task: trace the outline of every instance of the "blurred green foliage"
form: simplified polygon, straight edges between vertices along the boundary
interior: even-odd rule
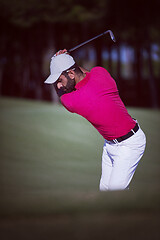
[[[106,24],[112,27],[117,30],[118,35],[120,34],[124,39],[137,40],[137,38],[142,39],[146,39],[148,35],[151,39],[160,38],[159,28],[160,26],[160,17],[159,13],[160,5],[160,1],[158,0],[147,1],[141,0],[130,0],[132,1],[124,0],[95,0],[91,2],[84,0],[54,0],[27,0],[29,1],[21,0],[0,0],[1,15],[5,20],[17,25],[24,26],[30,26],[34,24],[42,21],[55,23],[58,22],[67,23],[71,24],[75,22],[83,23],[90,22],[94,23],[94,28],[101,26],[105,27]]]

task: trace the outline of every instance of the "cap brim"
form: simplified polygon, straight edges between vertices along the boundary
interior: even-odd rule
[[[61,73],[56,73],[58,74],[51,75],[46,79],[44,83],[51,84],[55,83],[58,79],[60,77]]]

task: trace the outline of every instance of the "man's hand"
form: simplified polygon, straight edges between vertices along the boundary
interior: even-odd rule
[[[55,54],[53,55],[55,56],[65,53],[67,53],[67,50],[65,49],[61,50],[60,50]],[[68,52],[68,54],[69,54],[69,53]]]

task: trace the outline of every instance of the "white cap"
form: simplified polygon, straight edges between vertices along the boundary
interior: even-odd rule
[[[67,70],[68,69],[74,65],[75,63],[74,59],[69,54],[65,53],[61,54],[56,56],[55,55],[51,58],[50,69],[50,76],[46,79],[45,83],[50,84],[51,84],[57,81],[58,77],[59,78],[63,71]]]

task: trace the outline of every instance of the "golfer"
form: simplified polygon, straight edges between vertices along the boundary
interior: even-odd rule
[[[121,190],[128,189],[133,176],[140,160],[144,153],[146,142],[145,134],[141,129],[137,121],[130,116],[121,99],[115,82],[107,70],[101,67],[95,67],[88,71],[78,66],[77,65],[72,57],[68,54],[66,48],[56,53],[51,59],[50,68],[51,74],[44,83],[53,84],[60,98],[61,102],[68,111],[79,114],[88,120],[98,131],[104,139],[104,142],[102,158],[102,172],[99,187],[101,191],[116,190]]]

